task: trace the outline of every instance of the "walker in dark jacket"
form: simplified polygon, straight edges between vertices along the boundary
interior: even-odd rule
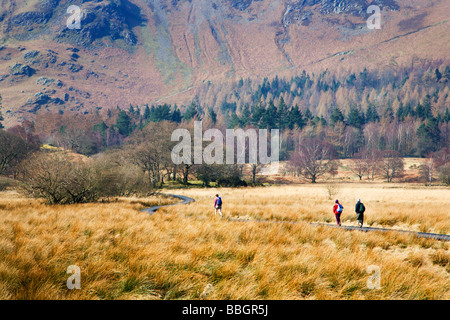
[[[356,218],[360,227],[362,228],[363,224],[365,208],[364,204],[358,198],[358,201],[355,206]]]

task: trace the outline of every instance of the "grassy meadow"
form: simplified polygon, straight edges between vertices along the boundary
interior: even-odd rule
[[[156,196],[144,199],[125,198],[103,203],[56,206],[49,206],[40,201],[27,199],[13,191],[0,192],[0,299],[450,299],[450,244],[442,241],[417,238],[409,234],[351,231],[311,226],[309,222],[335,223],[332,206],[336,197],[344,206],[343,225],[356,225],[354,207],[358,197],[366,204],[365,225],[448,234],[450,229],[449,188],[408,184],[364,183],[344,183],[329,188],[327,184],[278,186],[230,189],[182,189],[170,192],[192,197],[197,201],[188,205],[163,208],[152,216],[139,211],[146,206],[169,203],[177,200]],[[81,289],[68,290],[66,283],[69,275],[66,270],[72,264],[81,269]],[[367,284],[370,279],[369,266],[378,266],[380,271],[380,289],[370,289]],[[214,217],[213,200],[216,193],[222,195],[224,218]],[[255,219],[274,220],[282,223],[259,222]],[[249,219],[249,222],[237,222],[233,218]]]

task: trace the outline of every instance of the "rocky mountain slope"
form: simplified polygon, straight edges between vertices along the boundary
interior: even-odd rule
[[[329,70],[340,73],[365,68],[395,67],[410,63],[415,59],[449,59],[450,46],[449,17],[450,3],[446,0],[291,0],[77,0],[2,0],[0,8],[0,93],[3,98],[4,124],[9,126],[42,112],[105,112],[109,107],[150,104],[158,102],[185,103],[210,82],[219,83],[249,77],[253,79],[276,76],[292,76],[305,70],[314,72]],[[381,7],[381,30],[372,30],[367,27],[367,7],[373,4]],[[80,30],[66,27],[71,14],[66,11],[70,5],[78,5],[81,10]]]

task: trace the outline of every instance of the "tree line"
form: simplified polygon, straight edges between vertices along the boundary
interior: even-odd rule
[[[105,113],[96,112],[88,114],[52,113],[37,115],[34,121],[24,121],[20,126],[4,129],[0,103],[0,174],[28,181],[40,181],[33,173],[40,172],[35,165],[53,163],[47,158],[52,151],[42,151],[40,145],[45,144],[87,156],[73,166],[62,165],[68,158],[63,152],[56,156],[53,167],[66,173],[55,175],[69,177],[64,195],[47,195],[48,202],[65,203],[89,201],[103,197],[134,193],[147,194],[170,179],[187,185],[190,176],[194,176],[206,186],[214,181],[222,186],[255,184],[260,165],[252,166],[246,182],[244,166],[184,165],[174,166],[170,158],[170,151],[173,146],[169,136],[177,127],[192,129],[193,121],[202,120],[204,128],[217,128],[223,131],[230,128],[281,129],[280,160],[288,162],[286,174],[302,176],[314,183],[324,175],[335,174],[340,159],[351,158],[348,169],[361,179],[382,175],[389,182],[401,175],[404,169],[403,157],[416,156],[427,158],[426,164],[419,168],[423,179],[429,183],[437,178],[448,184],[450,175],[448,167],[449,149],[449,66],[422,62],[421,67],[405,68],[379,75],[376,71],[366,71],[339,76],[326,71],[318,75],[304,73],[290,79],[275,78],[257,83],[248,79],[220,87],[207,82],[206,89],[187,105],[150,105],[108,108]],[[38,186],[28,188],[30,194],[44,192]],[[69,192],[68,185],[87,187],[81,190]],[[63,185],[49,180],[50,185]]]
[[[187,162],[176,166],[171,158],[171,152],[176,142],[171,141],[171,135],[174,130],[181,127],[193,131],[193,121],[177,123],[170,121],[150,122],[141,130],[137,130],[124,140],[120,147],[113,148],[89,157],[63,149],[52,149],[42,148],[38,136],[26,132],[22,126],[0,131],[0,160],[3,175],[12,177],[21,182],[21,189],[29,195],[46,199],[49,204],[63,204],[96,201],[101,198],[135,195],[149,195],[166,182],[175,181],[187,185],[193,176],[207,186],[213,181],[219,186],[244,186],[257,183],[257,176],[262,167],[260,163],[247,166],[239,164],[231,165],[203,164],[195,165]],[[341,163],[337,149],[330,141],[330,136],[317,136],[316,128],[310,127],[311,131],[301,130],[295,138],[299,141],[287,157],[287,166],[282,173],[305,178],[314,183],[325,175],[335,175]],[[373,180],[375,176],[383,176],[388,183],[401,176],[404,170],[404,159],[398,151],[388,149],[380,150],[375,143],[372,148],[365,148],[356,153],[347,163],[348,169],[361,180],[365,177]],[[450,148],[444,148],[429,154],[426,163],[419,168],[424,182],[430,183],[438,177],[443,183],[450,184]],[[282,144],[290,140],[285,136],[282,140]],[[249,151],[246,144],[247,157]]]
[[[127,137],[137,130],[141,130],[150,122],[170,121],[178,124],[196,119],[206,121],[210,127],[229,128],[276,128],[286,132],[302,130],[311,131],[310,127],[335,131],[333,141],[340,157],[351,157],[373,141],[367,138],[368,131],[375,131],[379,150],[390,149],[400,152],[402,156],[423,156],[447,146],[449,142],[448,131],[450,96],[449,82],[450,68],[445,62],[414,60],[410,66],[339,74],[327,71],[317,74],[303,72],[297,76],[287,79],[276,77],[260,81],[244,79],[228,84],[213,84],[206,82],[192,101],[186,105],[167,104],[104,108],[101,114],[99,110],[85,115],[66,113],[37,115],[34,123],[37,134],[53,145],[71,149],[86,155],[92,155],[112,147],[120,146]],[[284,161],[293,149],[288,146],[284,153]]]

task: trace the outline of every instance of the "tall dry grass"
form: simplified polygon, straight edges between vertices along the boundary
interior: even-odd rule
[[[38,201],[25,199],[13,193],[0,193],[0,297],[4,299],[293,299],[450,299],[449,243],[394,233],[364,233],[308,225],[310,221],[334,221],[325,186],[313,185],[242,189],[202,189],[180,190],[180,193],[195,198],[196,202],[186,206],[176,206],[163,209],[151,216],[139,211],[145,205],[160,203],[159,199],[145,199],[146,203],[136,199],[110,203],[61,206],[48,206]],[[448,210],[448,189],[385,188],[385,185],[347,185],[340,189],[338,197],[344,205],[343,224],[354,224],[354,217],[351,208],[359,196],[367,206],[366,220],[369,224],[447,233],[450,222]],[[65,272],[71,264],[81,268],[81,290],[68,290],[65,283],[70,275]],[[381,272],[381,289],[369,289],[367,266],[378,265]],[[218,192],[223,198],[224,220],[213,216],[213,197]],[[227,220],[230,216],[283,221],[296,221],[299,223],[240,222]]]
[[[275,186],[266,188],[244,189],[213,189],[181,190],[180,193],[197,199],[197,204],[191,208],[200,209],[200,212],[209,212],[214,195],[219,192],[225,202],[224,209],[228,216],[239,218],[288,221],[325,222],[334,223],[335,219],[332,210],[336,198],[345,207],[341,218],[344,224],[357,226],[354,209],[356,203],[359,197],[366,206],[365,219],[365,225],[417,231],[441,233],[446,234],[450,232],[450,189],[443,187],[426,188],[420,185],[347,183],[340,185],[336,192],[335,198],[330,201],[328,189],[328,184]]]

